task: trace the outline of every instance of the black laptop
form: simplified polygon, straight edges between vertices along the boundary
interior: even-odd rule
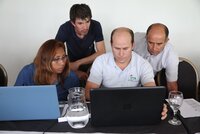
[[[151,125],[159,123],[161,120],[161,113],[163,108],[164,98],[165,100],[166,88],[163,86],[159,86],[155,87],[133,87],[107,88],[103,88],[93,89],[90,91],[91,111],[91,124],[94,126],[107,126],[128,125]]]

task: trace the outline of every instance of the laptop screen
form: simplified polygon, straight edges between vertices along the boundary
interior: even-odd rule
[[[165,99],[166,88],[162,86],[158,87],[133,87],[107,88],[103,88],[93,89],[90,91],[91,111],[91,121],[92,125],[97,126],[105,126],[126,125],[142,125],[155,124],[160,122],[161,118],[161,112],[163,108],[164,99]]]
[[[46,85],[44,86],[16,86],[0,87],[0,121],[17,120],[37,120],[56,119],[60,117],[60,115],[59,104],[57,95],[56,86],[52,85]]]

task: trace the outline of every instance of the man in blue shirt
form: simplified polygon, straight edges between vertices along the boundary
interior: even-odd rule
[[[102,32],[101,24],[97,21],[90,19],[92,18],[92,14],[90,9],[88,5],[84,4],[75,4],[71,7],[70,12],[70,20],[61,25],[56,36],[56,40],[62,41],[62,42],[66,43],[69,58],[70,62],[70,68],[76,73],[80,80],[87,80],[88,76],[88,72],[92,63],[95,59],[98,56],[104,53],[105,53],[105,47],[104,40]]]

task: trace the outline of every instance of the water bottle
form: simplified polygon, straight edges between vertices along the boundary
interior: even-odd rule
[[[68,106],[67,110],[66,117],[68,121],[68,123],[72,128],[76,128],[76,129],[85,127],[87,124],[89,120],[89,113],[85,98],[85,89],[81,87],[74,87],[69,89],[68,100]]]

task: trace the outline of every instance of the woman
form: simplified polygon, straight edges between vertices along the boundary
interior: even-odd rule
[[[70,71],[69,66],[69,64],[65,49],[65,45],[61,42],[52,39],[45,41],[44,43],[40,48],[34,60],[31,64],[24,66],[22,70],[20,72],[15,83],[15,86],[19,86],[40,85],[56,85],[57,89],[58,97],[59,101],[66,100],[67,100],[68,89],[72,87],[76,87],[79,86],[79,80],[77,76],[76,76],[74,72]]]

